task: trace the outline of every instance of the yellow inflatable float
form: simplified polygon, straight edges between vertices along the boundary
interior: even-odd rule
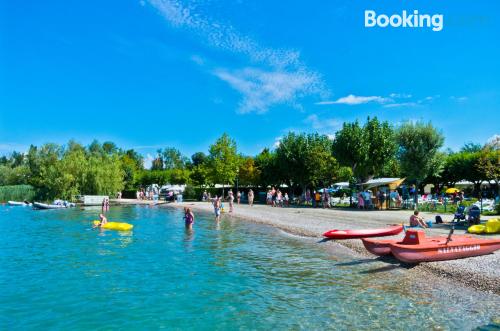
[[[491,219],[487,221],[485,225],[474,225],[468,228],[468,232],[470,233],[477,234],[495,234],[500,233],[500,220],[498,219]]]
[[[101,227],[101,228],[113,230],[124,231],[128,231],[132,229],[133,227],[133,225],[132,224],[117,222],[108,222],[102,226]],[[96,221],[93,221],[94,226],[96,226],[101,222],[98,220],[94,220]]]

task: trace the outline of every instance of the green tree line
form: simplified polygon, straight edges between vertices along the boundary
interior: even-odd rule
[[[266,148],[254,156],[243,155],[238,150],[235,140],[225,133],[211,145],[206,153],[198,152],[189,157],[185,156],[177,148],[169,147],[158,150],[150,168],[144,169],[144,159],[137,151],[120,149],[112,142],[99,143],[95,141],[86,147],[72,140],[65,145],[48,144],[38,147],[32,145],[26,153],[15,152],[0,159],[0,186],[28,184],[35,188],[37,198],[42,199],[62,198],[67,199],[83,194],[101,194],[114,195],[121,190],[134,190],[141,186],[152,184],[185,184],[208,187],[217,184],[232,186],[237,182],[241,186],[264,187],[285,184],[295,191],[301,191],[308,187],[312,188],[328,186],[338,181],[363,182],[374,177],[406,177],[408,181],[420,186],[431,182],[438,190],[462,180],[473,181],[477,192],[481,181],[488,180],[500,181],[500,155],[498,142],[484,145],[467,144],[458,152],[443,150],[444,140],[443,134],[430,123],[404,123],[396,127],[376,118],[368,118],[363,125],[357,121],[344,124],[332,137],[316,133],[298,133],[290,132],[281,138],[278,145],[272,149]]]

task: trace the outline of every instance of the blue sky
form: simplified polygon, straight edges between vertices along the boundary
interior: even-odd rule
[[[87,145],[95,138],[101,141],[111,140],[126,148],[135,148],[144,155],[153,154],[158,147],[175,146],[188,155],[206,148],[225,131],[237,140],[240,150],[247,154],[256,154],[264,147],[274,145],[277,139],[290,130],[334,134],[344,121],[365,120],[367,116],[377,116],[396,125],[406,120],[431,120],[446,135],[446,146],[456,149],[468,141],[483,143],[500,131],[500,37],[499,2],[486,0],[474,1],[451,0],[429,1],[368,0],[350,1],[173,1],[151,0],[67,1],[0,1],[0,153],[26,149],[31,144],[50,142],[64,143],[73,138]],[[402,10],[444,15],[444,30],[438,33],[428,29],[364,28],[364,11],[370,9],[386,14],[400,14]]]

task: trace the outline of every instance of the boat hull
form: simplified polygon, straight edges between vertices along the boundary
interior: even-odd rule
[[[36,209],[63,209],[68,207],[61,205],[51,205],[42,203],[34,202],[33,204],[33,208]]]
[[[399,260],[403,262],[410,263],[428,262],[449,260],[458,259],[489,254],[494,252],[500,248],[500,240],[486,240],[473,238],[455,239],[447,244],[445,237],[439,240],[435,240],[425,243],[417,245],[405,245],[397,243],[390,244],[391,253]]]
[[[383,256],[390,255],[391,253],[391,249],[390,245],[398,242],[398,240],[385,240],[369,239],[363,238],[361,239],[365,248],[371,253],[378,256]]]
[[[12,201],[8,201],[8,205],[13,206],[28,206],[32,204],[28,204],[24,202]]]
[[[403,230],[403,226],[395,226],[388,228],[373,229],[359,230],[333,230],[325,232],[322,236],[332,239],[354,239],[374,237],[378,237],[395,235],[401,233]]]

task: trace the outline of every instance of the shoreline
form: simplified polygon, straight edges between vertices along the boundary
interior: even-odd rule
[[[303,207],[305,208],[281,208],[264,205],[256,205],[252,206],[235,204],[234,212],[230,214],[226,212],[222,214],[222,218],[230,217],[274,227],[288,233],[304,237],[323,239],[322,233],[333,228],[349,228],[354,229],[382,227],[392,224],[402,224],[409,216],[410,211],[369,211],[326,209]],[[456,260],[423,263],[409,267],[400,263],[402,269],[414,276],[434,276],[447,281],[451,281],[470,288],[500,295],[500,250],[492,254]],[[161,208],[180,208],[189,207],[198,212],[213,214],[212,204],[206,202],[185,202],[181,203],[173,203],[161,204]],[[338,240],[332,243],[339,244],[364,257],[375,259],[379,258],[367,252],[360,239]],[[448,234],[449,228],[445,225],[425,230],[427,236]],[[389,264],[394,264],[397,260],[391,257],[378,259]],[[428,213],[421,213],[425,218],[429,218],[434,214]],[[456,230],[455,234],[460,234],[461,230]],[[498,234],[492,237],[500,237]]]

